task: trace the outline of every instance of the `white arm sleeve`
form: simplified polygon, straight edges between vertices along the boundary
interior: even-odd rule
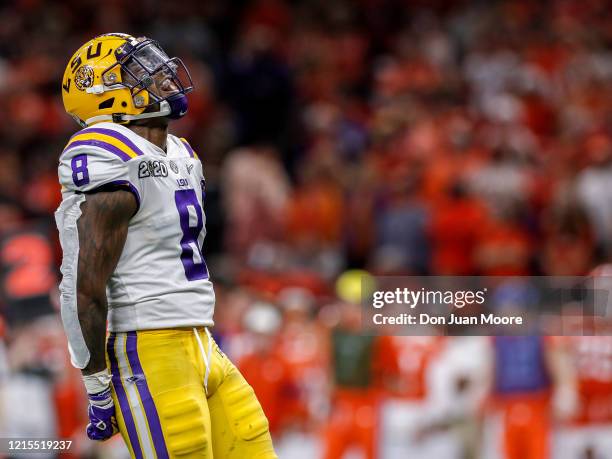
[[[78,315],[77,302],[77,275],[79,252],[79,238],[77,224],[78,219],[81,215],[81,205],[86,199],[85,194],[73,194],[63,200],[55,215],[56,223],[58,228],[63,254],[63,258],[61,267],[62,277],[60,288],[61,315],[68,342],[72,365],[82,370],[88,363],[90,358],[90,353],[86,345],[81,329]]]

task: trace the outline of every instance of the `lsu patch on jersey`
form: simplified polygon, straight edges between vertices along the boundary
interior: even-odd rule
[[[130,221],[125,245],[117,265],[107,285],[109,331],[118,332],[191,326],[212,326],[215,296],[201,248],[205,235],[205,215],[202,207],[205,193],[205,184],[201,162],[185,140],[168,134],[166,152],[124,126],[111,123],[100,123],[92,127],[81,130],[71,138],[60,157],[59,177],[62,187],[63,201],[55,214],[64,253],[62,268],[63,279],[60,287],[62,306],[76,307],[76,278],[78,258],[78,235],[76,223],[81,212],[80,205],[86,198],[86,193],[112,186],[121,186],[133,193],[138,204],[138,210]]]

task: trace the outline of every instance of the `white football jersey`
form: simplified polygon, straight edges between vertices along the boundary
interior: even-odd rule
[[[63,250],[61,294],[62,317],[68,331],[78,317],[64,311],[76,311],[76,284],[78,257],[78,235],[76,222],[81,214],[80,207],[87,193],[113,186],[121,186],[133,193],[138,203],[138,210],[130,220],[125,245],[117,265],[107,285],[108,313],[109,330],[113,332],[192,326],[212,326],[215,297],[202,251],[202,246],[205,235],[205,215],[203,209],[205,186],[202,164],[187,142],[172,135],[168,135],[166,152],[124,126],[112,123],[100,123],[80,131],[72,137],[60,157],[59,177],[62,188],[63,200],[55,215]]]

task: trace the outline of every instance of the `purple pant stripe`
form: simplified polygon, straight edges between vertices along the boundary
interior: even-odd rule
[[[127,397],[121,381],[117,359],[114,348],[115,342],[115,334],[111,333],[108,340],[107,349],[108,354],[111,365],[112,381],[127,430],[130,443],[136,458],[140,459],[144,458],[141,449],[135,424]]]
[[[188,151],[189,154],[193,159],[194,155],[194,151],[189,144],[185,140],[181,139],[181,141],[184,145]]]
[[[134,330],[127,333],[127,344],[126,346],[128,358],[133,374],[136,378],[136,385],[143,405],[145,410],[145,415],[151,434],[158,459],[165,459],[169,457],[164,438],[158,413],[155,404],[148,387],[147,382],[138,357],[137,348],[137,334]]]
[[[64,151],[66,151],[74,147],[81,146],[93,146],[101,148],[110,152],[116,155],[120,158],[125,162],[130,161],[131,157],[113,145],[99,140],[92,139],[88,140],[81,140],[70,143]]]
[[[88,133],[97,133],[110,136],[120,141],[130,148],[138,155],[144,155],[143,151],[138,147],[126,136],[111,129],[99,128],[91,127],[93,128],[87,128],[81,131],[76,134],[77,135]]]

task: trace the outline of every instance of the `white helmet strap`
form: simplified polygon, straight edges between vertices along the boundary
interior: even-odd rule
[[[114,86],[108,86],[101,84],[97,85],[95,85],[88,88],[86,88],[86,93],[101,94],[105,92],[113,91],[116,90],[125,89],[125,87],[123,86],[118,85]]]

